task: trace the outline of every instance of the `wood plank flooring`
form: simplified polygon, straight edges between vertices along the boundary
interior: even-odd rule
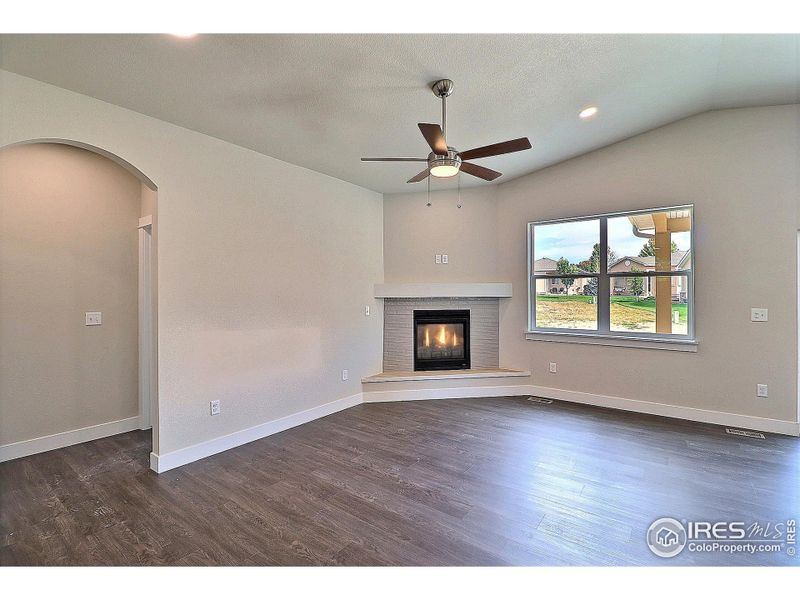
[[[731,437],[719,427],[557,402],[543,406],[520,397],[443,400],[362,405],[160,475],[149,471],[149,432],[133,432],[0,464],[0,565],[560,565],[799,564],[787,555],[735,555],[683,553],[674,559],[658,559],[645,546],[645,530],[657,517],[775,521],[800,517],[800,440],[771,434],[764,440]]]

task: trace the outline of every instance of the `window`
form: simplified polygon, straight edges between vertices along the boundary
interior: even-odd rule
[[[529,328],[531,333],[567,333],[584,336],[682,341],[694,341],[692,247],[693,210],[690,205],[561,220],[529,223],[530,263],[530,305]]]

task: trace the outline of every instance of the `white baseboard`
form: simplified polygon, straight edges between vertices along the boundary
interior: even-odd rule
[[[788,421],[680,406],[531,385],[507,385],[503,386],[479,386],[363,392],[198,444],[161,455],[151,453],[150,459],[151,469],[160,473],[317,419],[363,403],[368,403],[442,399],[517,396],[531,395],[584,404],[713,424],[737,427],[800,437],[800,424]],[[137,416],[125,419],[0,446],[0,462],[60,448],[134,430],[140,427],[140,420]]]
[[[141,428],[139,415],[128,418],[50,435],[0,446],[0,462],[6,461],[94,440],[134,430]]]
[[[723,425],[794,436],[800,436],[800,424],[789,421],[688,407],[664,404],[654,402],[565,390],[540,386],[530,385],[530,395],[578,403],[667,417],[712,424]]]
[[[151,452],[150,459],[151,469],[160,473],[265,437],[297,426],[340,411],[362,403],[362,393],[353,395],[252,427],[219,437],[208,441],[160,455]]]
[[[363,401],[368,403],[422,400],[429,399],[493,397],[528,395],[615,409],[713,424],[737,427],[787,435],[800,436],[800,424],[790,421],[781,420],[651,402],[533,385],[519,385],[515,386],[484,386],[382,391],[363,392]]]

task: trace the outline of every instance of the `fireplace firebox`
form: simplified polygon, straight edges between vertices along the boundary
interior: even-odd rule
[[[413,315],[414,339],[414,371],[438,370],[470,369],[470,353],[469,334],[470,310],[414,310]]]

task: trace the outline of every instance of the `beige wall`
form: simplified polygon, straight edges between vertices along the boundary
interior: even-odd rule
[[[0,445],[131,417],[138,414],[138,338],[137,323],[138,257],[137,230],[141,192],[139,180],[113,162],[88,151],[62,145],[36,144],[0,149]],[[103,324],[98,327],[85,327],[84,311],[103,311]]]
[[[496,255],[497,270],[488,278],[514,283],[514,298],[501,301],[500,365],[532,370],[535,385],[792,421],[797,421],[797,243],[800,124],[798,105],[717,111],[698,115],[546,169],[496,186],[497,234],[486,236],[486,223],[464,219],[457,227],[472,231],[470,256]],[[528,221],[688,203],[695,204],[696,325],[699,348],[697,354],[525,340],[527,302],[526,225]],[[386,241],[386,280],[396,279],[436,281],[428,267],[412,272],[410,267],[400,268],[395,253],[405,259],[416,256],[418,240],[408,239],[401,246],[396,232],[416,227],[424,209],[423,194],[402,199],[408,210],[388,216],[393,198],[387,197],[385,227]],[[768,307],[771,321],[764,324],[750,323],[749,307]],[[756,383],[770,384],[770,398],[755,398]],[[558,374],[547,372],[550,361],[558,362]],[[443,248],[454,243],[446,237],[435,245]]]
[[[158,376],[160,436],[156,450],[160,455],[267,422],[361,392],[360,376],[381,372],[382,314],[372,295],[373,283],[382,281],[382,196],[378,193],[75,93],[0,70],[0,146],[33,138],[64,138],[94,145],[124,158],[152,179],[158,187]],[[209,416],[209,400],[222,400],[222,414]],[[349,380],[343,383],[340,370],[349,369]],[[365,316],[364,305],[372,304],[371,316]]]
[[[786,106],[717,111],[690,118],[500,186],[498,275],[513,282],[516,290],[523,289],[526,278],[526,221],[693,202],[695,208],[696,334],[700,344],[697,354],[525,341],[526,298],[520,293],[501,309],[501,365],[531,367],[534,383],[559,388],[792,421],[797,419],[796,227],[798,204],[798,106]],[[770,322],[763,324],[749,322],[750,306],[770,309]],[[756,383],[770,384],[770,399],[755,398]],[[557,375],[546,372],[549,361],[560,363]]]
[[[496,187],[480,187],[460,191],[462,208],[458,209],[458,194],[456,189],[435,191],[431,195],[431,206],[427,208],[427,193],[392,194],[384,196],[384,266],[386,282],[496,282],[496,224],[497,220]],[[448,254],[449,264],[435,264],[436,254]]]

